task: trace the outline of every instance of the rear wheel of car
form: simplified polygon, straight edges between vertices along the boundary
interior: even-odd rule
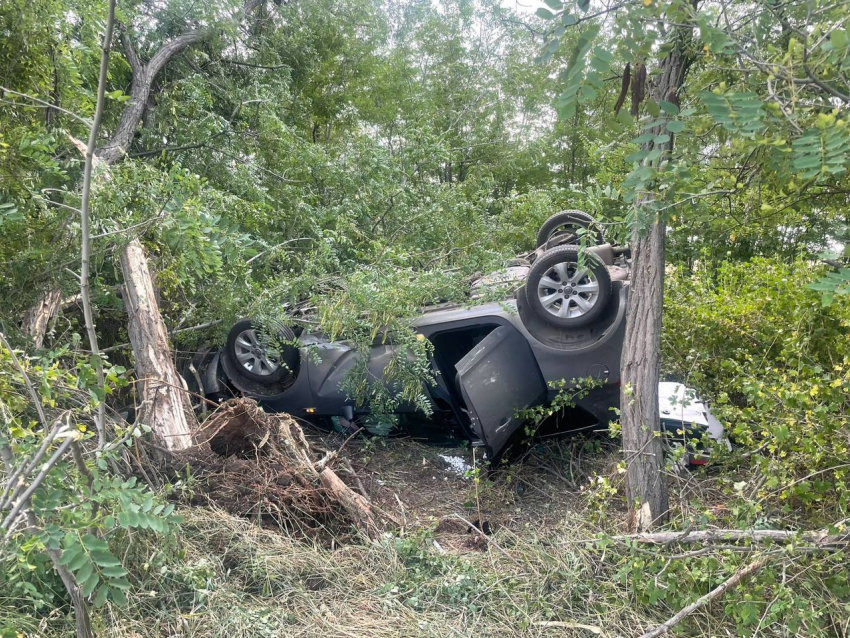
[[[258,326],[251,319],[243,319],[236,323],[229,333],[226,346],[226,354],[241,375],[248,380],[264,385],[276,385],[295,377],[300,361],[300,353],[294,343],[296,338],[291,328],[282,324],[278,324]]]
[[[560,246],[547,251],[534,263],[529,272],[526,285],[526,297],[531,310],[541,319],[550,325],[561,328],[578,328],[592,323],[604,310],[611,299],[612,291],[611,279],[606,267],[596,255],[586,252],[582,263],[579,258],[579,246]]]
[[[545,221],[538,232],[536,245],[540,247],[545,245],[549,248],[564,245],[576,245],[580,243],[582,234],[589,233],[589,245],[601,245],[605,242],[601,228],[594,218],[583,211],[573,210],[567,210],[555,214]]]

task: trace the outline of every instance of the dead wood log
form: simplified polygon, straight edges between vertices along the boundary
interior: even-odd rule
[[[24,315],[22,323],[22,330],[32,341],[36,348],[42,348],[49,323],[52,318],[58,311],[62,303],[63,294],[61,288],[53,288],[45,293],[36,304],[27,310]]]

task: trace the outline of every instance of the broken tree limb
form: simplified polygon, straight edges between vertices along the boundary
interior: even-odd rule
[[[317,471],[317,451],[312,449],[301,428],[290,415],[265,413],[253,399],[238,398],[224,402],[204,423],[195,436],[196,445],[165,459],[173,471],[182,472],[188,463],[198,481],[199,489],[212,501],[234,514],[253,518],[260,515],[265,519],[289,528],[312,529],[312,534],[332,520],[344,522],[361,530],[372,539],[380,533],[379,515],[394,523],[393,517],[384,512],[366,497],[355,492],[328,466]]]
[[[768,557],[761,557],[736,572],[728,579],[711,591],[684,608],[672,617],[660,625],[643,634],[638,638],[657,638],[669,631],[692,613],[736,586],[743,580],[763,568],[768,561]]]
[[[45,293],[36,304],[27,310],[24,315],[22,323],[22,330],[32,341],[34,345],[37,349],[42,347],[49,323],[52,318],[60,308],[63,296],[61,288],[53,288]]]
[[[149,425],[164,448],[170,451],[183,450],[192,446],[192,428],[197,424],[183,381],[173,363],[165,325],[159,310],[144,248],[137,238],[121,250],[120,259],[125,281],[125,301],[129,322],[128,332],[135,356],[137,376],[140,380],[142,401],[138,414],[138,421]]]
[[[802,541],[820,547],[850,543],[850,531],[831,535],[825,530],[808,531],[720,529],[716,530],[702,530],[682,532],[660,532],[615,536],[611,538],[616,541],[631,541],[649,544],[660,545],[726,542],[739,542],[743,541],[758,542],[783,542]]]
[[[380,530],[375,521],[369,502],[362,496],[352,490],[329,468],[325,468],[319,475],[321,483],[330,493],[358,523],[361,529],[371,538],[376,538]]]

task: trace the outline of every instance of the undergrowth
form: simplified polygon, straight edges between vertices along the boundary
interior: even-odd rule
[[[435,542],[433,527],[426,525],[405,533],[387,534],[372,543],[318,545],[261,527],[218,510],[195,507],[178,511],[185,518],[178,534],[162,539],[143,533],[133,537],[126,560],[135,589],[127,606],[108,604],[93,618],[97,636],[120,638],[150,638],[162,636],[246,637],[309,636],[509,636],[588,635],[586,629],[569,628],[576,624],[588,625],[604,636],[635,636],[724,580],[758,550],[722,550],[688,558],[670,558],[671,554],[633,547],[604,535],[582,515],[567,518],[553,528],[515,532],[501,527],[482,551],[448,552]],[[839,555],[788,554],[781,568],[765,570],[746,587],[731,591],[721,602],[693,615],[683,626],[683,635],[846,635],[850,586]],[[73,623],[65,608],[36,616],[21,609],[0,593],[0,623],[26,636],[62,637],[72,635]]]

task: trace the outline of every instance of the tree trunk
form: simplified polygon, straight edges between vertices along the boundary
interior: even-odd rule
[[[161,317],[147,260],[141,243],[137,238],[121,250],[120,259],[125,282],[125,304],[129,320],[129,336],[135,357],[136,376],[139,381],[139,393],[142,399],[137,418],[139,422],[148,424],[164,448],[170,451],[183,450],[193,445],[192,428],[196,423],[185,385],[173,362],[165,325]]]
[[[25,313],[22,323],[22,330],[33,342],[35,348],[42,348],[49,323],[51,319],[59,309],[62,303],[62,291],[59,287],[50,290],[32,307]]]
[[[167,450],[183,450],[192,443],[191,431],[196,422],[181,378],[174,365],[165,329],[154,294],[154,287],[147,260],[140,242],[134,239],[121,253],[120,258],[125,284],[130,340],[136,360],[136,370],[140,383],[141,408],[139,412],[140,422],[148,424]],[[112,165],[125,157],[144,114],[156,76],[174,56],[208,36],[212,30],[187,31],[164,43],[146,63],[140,59],[125,27],[120,26],[122,43],[127,61],[133,72],[131,99],[126,103],[117,128],[110,140],[96,152],[96,159]],[[48,322],[61,303],[61,291],[51,292],[25,316],[24,328],[40,348]],[[243,16],[250,16],[266,0],[246,0]]]
[[[630,526],[637,531],[644,531],[667,521],[669,514],[667,486],[664,470],[664,448],[660,423],[658,389],[659,380],[666,222],[653,208],[654,197],[647,193],[636,200],[640,221],[635,227],[632,237],[632,259],[630,291],[627,312],[627,324],[621,363],[621,420],[624,454],[627,466],[626,490],[630,513]],[[649,94],[650,99],[656,102],[664,100],[678,104],[678,97],[690,60],[685,51],[690,36],[688,31],[681,30],[676,33],[676,46],[663,61]],[[663,152],[658,162],[666,162],[673,143],[672,134],[669,142],[658,146]],[[667,132],[662,124],[649,131],[657,135]],[[654,147],[651,142],[643,147],[648,150]]]
[[[627,323],[621,367],[621,420],[624,453],[627,465],[626,491],[631,513],[630,527],[641,531],[648,530],[658,523],[666,521],[668,510],[667,484],[663,474],[664,462],[664,448],[660,430],[658,388],[660,368],[660,351],[662,310],[665,226],[663,221],[655,219],[649,231],[632,237],[632,251],[631,286],[627,311]]]

